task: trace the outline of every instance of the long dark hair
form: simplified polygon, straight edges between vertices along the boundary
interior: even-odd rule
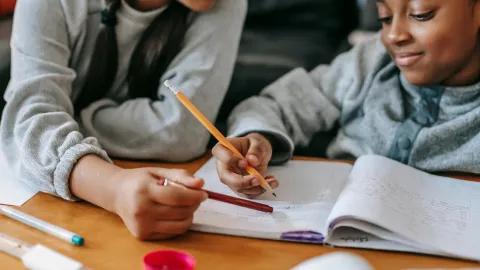
[[[179,52],[188,27],[188,21],[189,9],[174,0],[169,5],[149,26],[143,34],[132,55],[127,76],[127,80],[129,87],[128,93],[130,98],[148,97],[154,100],[158,99],[159,80],[173,59]],[[121,0],[106,0],[106,7],[102,13],[102,20],[88,72],[84,88],[75,102],[75,108],[77,113],[94,101],[103,97],[112,86],[118,69],[118,49],[115,28],[117,22],[116,13],[121,5]]]

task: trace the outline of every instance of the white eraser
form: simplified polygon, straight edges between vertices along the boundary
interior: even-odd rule
[[[172,84],[170,80],[166,80],[164,83],[165,86],[175,95],[177,95],[179,92],[179,90]]]
[[[374,269],[366,260],[359,256],[351,253],[341,252],[334,252],[330,253],[310,259],[298,265],[290,270],[327,270],[331,269],[340,270],[372,270]]]
[[[22,256],[22,260],[24,265],[27,269],[36,270],[83,270],[84,268],[82,264],[69,258],[42,245],[37,244],[28,252]]]

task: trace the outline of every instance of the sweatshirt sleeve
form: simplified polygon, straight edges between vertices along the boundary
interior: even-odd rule
[[[365,95],[367,90],[363,85],[368,85],[367,80],[371,80],[375,71],[390,61],[388,57],[378,35],[376,37],[339,56],[329,65],[321,65],[309,72],[302,68],[294,69],[265,88],[259,95],[246,100],[237,106],[228,120],[230,137],[241,136],[253,132],[268,134],[270,138],[274,138],[272,143],[274,150],[271,163],[281,163],[287,161],[292,155],[296,145],[306,146],[316,132],[326,131],[332,128],[341,115],[344,103],[349,101],[350,97],[355,97],[359,95]]]
[[[62,6],[58,0],[39,1],[35,0],[19,0],[16,5],[11,42],[12,53],[11,80],[5,97],[7,101],[0,127],[0,150],[18,179],[44,192],[59,196],[68,200],[76,199],[72,194],[69,187],[70,172],[78,159],[87,154],[95,154],[110,162],[105,151],[101,149],[96,139],[84,137],[79,131],[79,126],[73,117],[73,106],[70,98],[72,83],[77,74],[68,66],[71,53],[67,25]]]
[[[146,98],[140,98],[118,103],[108,99],[99,100],[82,111],[81,120],[86,133],[99,139],[102,146],[111,156],[141,159],[159,159],[169,161],[184,161],[197,157],[205,152],[210,137],[209,133],[198,121],[176,98],[163,84],[164,80],[169,79],[202,111],[209,120],[214,121],[228,87],[231,78],[247,7],[246,0],[223,0],[217,2],[215,7],[210,11],[197,14],[187,33],[184,47],[174,60],[161,79],[158,94],[160,100],[156,101]]]

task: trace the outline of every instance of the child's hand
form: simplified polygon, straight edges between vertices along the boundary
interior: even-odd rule
[[[203,180],[197,179],[187,172],[182,170],[155,168],[142,168],[140,169],[123,169],[114,175],[119,183],[115,197],[115,211],[123,220],[130,232],[136,237],[141,240],[145,240],[164,239],[185,233],[192,224],[193,214],[202,202],[207,199],[207,194],[199,189],[204,185]],[[174,180],[190,188],[182,188],[171,186],[163,186],[157,182],[165,178]]]
[[[272,147],[269,141],[263,135],[256,133],[251,133],[244,137],[228,139],[239,151],[247,159],[239,157],[219,143],[212,149],[213,154],[217,160],[217,170],[220,180],[238,194],[251,198],[260,195],[266,191],[260,185],[260,179],[250,175],[245,170],[247,164],[256,169],[261,175],[265,175],[270,160],[272,155]],[[279,182],[273,176],[264,177],[273,189],[279,186]]]

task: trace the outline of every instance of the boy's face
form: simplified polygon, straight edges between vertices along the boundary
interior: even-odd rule
[[[216,2],[216,0],[176,0],[188,8],[196,12],[206,11],[212,8]],[[151,10],[159,8],[167,5],[170,0],[127,0],[132,6],[140,9],[141,10]]]
[[[199,12],[206,11],[212,8],[216,2],[216,0],[176,0],[178,1],[185,5],[187,7],[194,11]]]
[[[377,0],[380,21],[382,22],[382,40],[389,53],[407,80],[414,85],[430,85],[435,84],[458,85],[468,85],[477,82],[480,78],[480,0]]]

